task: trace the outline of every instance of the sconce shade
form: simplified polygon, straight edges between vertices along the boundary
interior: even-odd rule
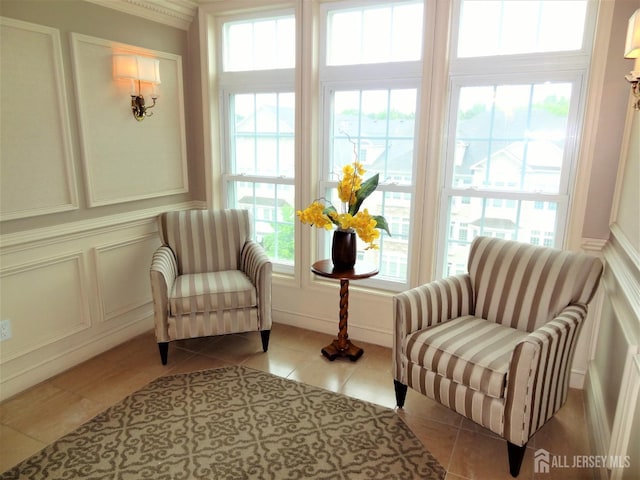
[[[152,58],[133,55],[114,55],[114,73],[116,78],[134,80],[155,84],[161,84],[160,76],[159,60]]]
[[[624,58],[640,58],[640,8],[633,13],[629,20],[626,41]]]

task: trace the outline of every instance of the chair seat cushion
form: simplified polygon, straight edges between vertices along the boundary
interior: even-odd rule
[[[409,361],[462,385],[495,398],[503,398],[505,394],[506,380],[510,359],[516,344],[529,334],[519,330],[472,316],[463,316],[413,333],[404,339],[404,350]]]
[[[170,306],[170,312],[173,317],[190,313],[200,313],[233,309],[255,307],[257,303],[256,289],[247,276],[239,270],[224,271],[182,275],[177,277],[174,283],[169,300]]]

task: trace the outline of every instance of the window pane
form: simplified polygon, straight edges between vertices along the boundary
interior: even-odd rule
[[[253,94],[232,94],[230,101],[230,110],[232,125],[231,174],[294,177],[294,93],[281,93]]]
[[[463,273],[467,271],[468,248],[472,240],[478,236],[486,236],[526,242],[540,245],[553,246],[555,242],[557,203],[553,202],[542,202],[492,198],[474,198],[454,196],[450,200],[445,274],[452,274]]]
[[[331,147],[330,171],[337,175],[345,164],[353,162],[355,155],[371,174],[380,173],[380,182],[393,182],[406,185],[412,182],[415,118],[417,95],[417,89],[390,89],[378,90],[338,91],[334,93],[332,124],[333,137]]]
[[[563,163],[572,86],[567,83],[546,83],[542,84],[506,85],[461,88],[457,119],[455,145],[455,163],[452,186],[458,188],[465,187],[530,192],[559,193]]]
[[[293,16],[277,18],[225,23],[224,28],[224,63],[223,70],[227,72],[234,71],[243,71],[293,68],[295,64],[295,21]]]
[[[392,5],[385,5],[346,10],[332,11],[328,13],[327,65],[346,65],[420,60],[421,56],[422,30],[422,2],[409,2]]]
[[[239,208],[249,210],[253,225],[254,239],[263,246],[271,260],[280,263],[292,265],[294,261],[294,186],[252,182],[236,182],[229,183],[229,202],[230,208]]]
[[[470,57],[578,50],[582,48],[587,5],[587,0],[521,0],[465,0],[462,4],[458,45],[458,57]]]

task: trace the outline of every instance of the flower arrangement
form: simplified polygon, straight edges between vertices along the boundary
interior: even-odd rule
[[[374,242],[380,237],[380,229],[384,230],[390,235],[388,225],[384,217],[379,215],[370,215],[367,209],[360,211],[363,201],[378,187],[379,173],[364,181],[362,177],[366,172],[361,163],[356,160],[351,164],[345,165],[342,171],[343,175],[339,182],[337,187],[339,199],[343,203],[340,214],[335,207],[325,199],[316,200],[303,210],[298,211],[297,214],[302,223],[330,230],[335,226],[340,230],[355,230],[359,238],[368,244],[367,249],[377,249],[378,247]]]

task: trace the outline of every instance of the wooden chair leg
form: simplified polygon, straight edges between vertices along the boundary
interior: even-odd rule
[[[167,342],[160,342],[162,343],[158,343],[159,350],[161,358],[162,365],[166,365],[167,364],[168,356],[168,349],[169,343]]]
[[[510,442],[507,442],[508,453],[510,473],[514,478],[518,476],[526,450],[526,445],[520,446],[514,444]]]
[[[403,408],[405,401],[408,387],[400,382],[394,379],[395,397],[396,395],[396,403],[399,408]]]
[[[263,330],[259,333],[261,333],[263,352],[267,352],[268,348],[269,341],[270,335],[270,330]]]

